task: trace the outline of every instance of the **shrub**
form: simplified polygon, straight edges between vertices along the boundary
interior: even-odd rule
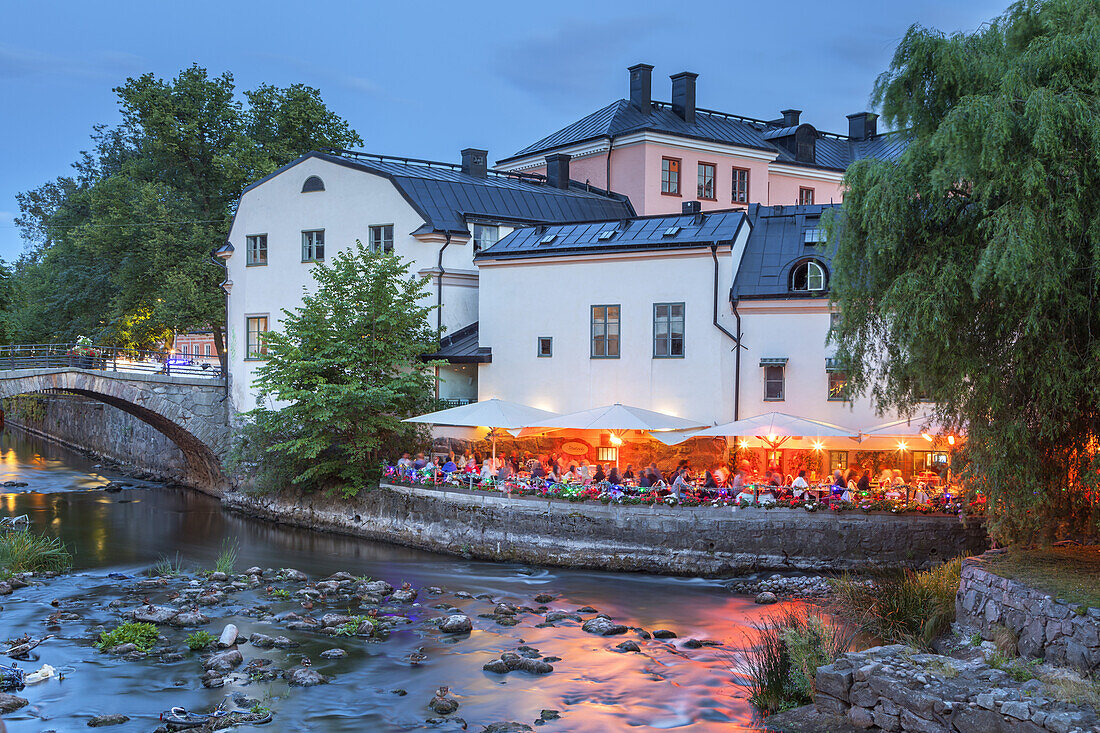
[[[961,577],[961,557],[927,571],[880,572],[874,575],[869,583],[846,575],[833,583],[833,604],[836,611],[854,620],[864,631],[889,643],[904,643],[927,649],[933,640],[948,630],[955,617],[955,597]]]
[[[812,703],[816,669],[833,661],[850,648],[854,635],[854,629],[835,624],[816,607],[805,607],[798,610],[786,610],[771,616],[755,626],[760,636],[746,654],[742,668],[749,681],[751,702],[766,713]]]
[[[100,638],[96,645],[100,650],[106,650],[122,644],[133,643],[140,651],[147,651],[153,647],[159,638],[159,633],[156,626],[150,623],[125,623],[109,632],[101,632]]]
[[[185,642],[189,649],[193,651],[199,651],[205,649],[215,643],[217,639],[211,634],[205,631],[200,630],[191,634],[186,638]]]
[[[31,531],[0,531],[0,568],[10,573],[51,571],[60,572],[67,570],[72,567],[72,556],[65,544],[58,538],[45,536]]]

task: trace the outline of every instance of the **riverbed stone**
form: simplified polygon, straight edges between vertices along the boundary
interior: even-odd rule
[[[616,623],[609,618],[601,615],[584,622],[582,626],[582,630],[589,633],[605,636],[623,634],[628,630],[626,626]]]
[[[410,603],[416,600],[417,596],[417,593],[415,589],[407,589],[403,588],[395,591],[390,595],[391,601],[399,603]]]
[[[131,719],[127,716],[122,714],[109,714],[97,716],[88,721],[87,725],[94,728],[118,725],[128,722]]]
[[[217,643],[220,648],[228,648],[232,646],[236,643],[239,633],[238,627],[235,624],[229,623],[223,629],[220,635]]]
[[[195,611],[185,611],[178,614],[169,621],[170,625],[178,627],[192,627],[203,626],[209,623],[209,618],[201,612]]]
[[[556,599],[554,596],[546,593],[540,593],[535,595],[533,600],[537,603],[543,604],[552,602]]]
[[[296,569],[290,568],[283,568],[278,571],[278,575],[292,582],[304,582],[308,580],[308,578],[306,574]]]
[[[385,596],[391,594],[394,590],[392,585],[382,580],[375,580],[365,582],[358,587],[360,591],[374,595],[381,596]]]
[[[489,724],[482,729],[481,733],[530,733],[535,730],[529,725],[522,723],[513,721],[511,722],[500,722]]]
[[[670,639],[677,638],[677,634],[670,630],[664,629],[657,629],[652,632],[652,636],[656,639]]]
[[[545,621],[549,623],[553,623],[565,620],[569,620],[578,622],[582,622],[582,617],[580,614],[558,610],[554,610],[546,613],[544,617]]]
[[[462,614],[455,614],[447,617],[440,624],[440,631],[454,634],[471,632],[473,628],[472,620],[467,616]]]
[[[12,694],[4,693],[0,693],[0,714],[7,714],[15,711],[27,705],[29,700]]]
[[[179,610],[171,607],[148,604],[133,610],[130,615],[135,622],[158,624],[160,625],[167,624],[179,614]]]
[[[299,667],[290,672],[287,678],[290,685],[302,687],[314,686],[327,683],[328,679],[320,673],[310,668],[305,668]]]
[[[205,660],[203,665],[206,670],[220,674],[228,673],[243,663],[243,656],[239,650],[233,649],[215,654]]]
[[[347,652],[341,648],[333,648],[321,652],[320,657],[327,659],[332,659],[343,658],[347,656]]]
[[[505,674],[510,671],[508,665],[502,659],[498,658],[490,661],[483,665],[483,670],[499,674]]]
[[[637,642],[631,640],[627,640],[615,646],[615,649],[622,652],[640,652],[641,650]]]
[[[273,648],[275,645],[275,638],[271,636],[260,633],[253,633],[249,638],[249,643],[258,648]]]
[[[459,707],[459,703],[457,699],[447,693],[446,688],[442,688],[439,693],[430,700],[428,707],[436,713],[442,715],[448,715],[457,711]]]
[[[774,593],[767,591],[758,594],[755,599],[755,603],[765,605],[773,604],[777,602],[777,597]]]

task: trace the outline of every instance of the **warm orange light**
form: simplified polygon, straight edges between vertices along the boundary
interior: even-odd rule
[[[750,446],[749,445],[748,441],[744,440],[742,440],[739,444],[739,445],[742,449],[746,449]]]
[[[777,441],[776,440],[777,436],[774,434],[770,434],[766,436],[769,443],[773,443]]]
[[[899,451],[903,451],[907,450],[907,445],[904,441],[900,441],[897,443],[897,447]]]
[[[821,451],[824,447],[823,443],[822,443],[818,441],[814,441],[812,445],[814,451]]]
[[[933,440],[932,436],[928,433],[926,432],[922,432],[921,435],[922,438],[931,443]]]
[[[948,436],[948,441],[949,445],[955,445],[955,438],[952,434]]]
[[[610,436],[610,441],[612,445],[617,446],[622,445],[622,439],[616,435],[612,433]]]

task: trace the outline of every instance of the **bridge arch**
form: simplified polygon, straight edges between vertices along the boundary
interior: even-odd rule
[[[196,488],[219,493],[230,485],[221,464],[229,449],[228,408],[222,380],[91,370],[75,368],[21,369],[0,371],[0,398],[58,390],[97,400],[128,413],[148,424],[172,440],[186,458],[188,471],[185,481]]]

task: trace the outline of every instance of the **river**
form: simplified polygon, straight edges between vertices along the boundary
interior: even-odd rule
[[[110,731],[152,731],[161,711],[175,705],[205,712],[236,692],[262,701],[276,716],[267,731],[362,731],[461,730],[459,723],[426,724],[434,715],[426,706],[438,686],[447,684],[462,703],[458,713],[474,732],[498,720],[533,723],[545,708],[560,711],[562,717],[536,729],[545,731],[710,730],[759,730],[761,725],[730,668],[752,632],[752,624],[769,612],[745,596],[734,596],[717,581],[541,568],[524,565],[471,561],[353,538],[282,527],[223,511],[216,500],[188,489],[126,479],[51,443],[10,428],[0,434],[0,481],[27,481],[27,488],[1,488],[0,516],[29,514],[34,530],[61,537],[74,553],[74,572],[1,598],[0,639],[42,635],[53,601],[82,610],[83,619],[63,624],[62,631],[36,649],[37,660],[20,664],[27,672],[47,663],[64,672],[64,680],[52,679],[19,692],[31,704],[5,718],[10,732],[86,730],[90,716],[121,712],[132,719]],[[421,588],[441,586],[448,600],[474,619],[475,632],[456,641],[412,623],[381,643],[290,633],[254,618],[230,615],[209,624],[215,636],[227,620],[237,624],[243,633],[284,633],[301,642],[300,648],[283,651],[240,647],[246,659],[262,655],[285,667],[307,654],[316,669],[333,678],[332,684],[293,689],[280,682],[206,689],[200,684],[201,664],[193,653],[171,663],[151,657],[131,662],[93,649],[94,626],[119,624],[119,611],[106,607],[106,600],[119,597],[119,582],[107,573],[140,574],[163,557],[179,557],[186,567],[210,569],[226,538],[239,542],[238,569],[294,567],[314,578],[341,571]],[[539,592],[556,596],[550,608],[572,610],[589,605],[629,626],[672,629],[680,638],[670,642],[642,641],[642,653],[618,653],[611,648],[626,637],[598,637],[583,632],[574,624],[536,629],[540,617],[527,615],[511,629],[476,616],[493,608],[483,600],[452,597],[457,590],[528,606]],[[501,677],[480,669],[485,662],[524,643],[561,658],[552,674],[536,677],[517,671]],[[723,642],[718,648],[683,649],[688,637]],[[112,479],[137,484],[114,494],[99,489]],[[410,616],[437,616],[428,595]],[[338,645],[349,652],[343,659],[321,659],[319,653]],[[426,659],[414,664],[409,656],[418,650]]]

